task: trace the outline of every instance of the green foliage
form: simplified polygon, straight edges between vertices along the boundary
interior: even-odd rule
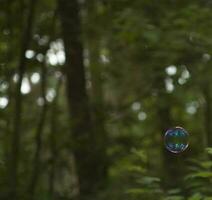
[[[204,159],[196,159],[192,160],[189,166],[189,171],[184,178],[183,184],[178,186],[180,187],[167,190],[161,189],[163,188],[161,182],[160,178],[151,176],[151,170],[145,167],[147,159],[143,151],[134,151],[134,159],[135,159],[127,169],[127,172],[125,172],[126,177],[127,174],[133,177],[133,181],[127,184],[131,188],[126,191],[129,195],[129,199],[137,200],[138,199],[155,199],[156,195],[158,199],[173,200],[182,200],[186,199],[193,200],[199,200],[203,199],[206,200],[212,198],[211,190],[212,176],[212,161],[207,157]],[[211,151],[211,148],[207,148],[206,151],[209,152]],[[186,196],[183,191],[187,193]]]
[[[127,192],[132,199],[142,198],[143,199],[152,199],[156,196],[160,199],[163,193],[160,187],[161,182],[160,178],[155,177],[151,176],[147,167],[147,163],[148,161],[147,159],[144,151],[140,151],[134,150],[133,153],[135,154],[134,157],[133,162],[130,164],[133,165],[128,167],[128,173],[132,176],[134,180],[131,184],[135,186],[134,187],[130,189],[127,190]]]
[[[206,158],[202,158],[198,160],[193,160],[190,168],[190,172],[185,176],[185,185],[187,190],[192,194],[198,193],[200,195],[205,198],[210,198],[208,197],[212,196],[211,190],[212,178],[212,162],[210,158],[212,148],[207,148],[206,150],[208,154],[206,154]]]

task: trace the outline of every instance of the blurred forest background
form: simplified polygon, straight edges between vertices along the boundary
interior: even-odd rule
[[[0,0],[0,199],[5,200],[155,200],[212,200],[212,128],[212,65],[212,2],[208,0],[188,0],[184,1],[170,0],[62,0]],[[167,129],[174,126],[182,126],[190,133],[189,148],[184,152],[178,155],[170,153],[164,147],[163,135]]]

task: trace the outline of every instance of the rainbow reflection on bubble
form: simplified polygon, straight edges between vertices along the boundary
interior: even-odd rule
[[[173,153],[180,153],[184,151],[188,146],[189,135],[186,130],[180,127],[173,127],[175,128],[168,129],[165,134],[164,138],[165,146],[167,150]]]

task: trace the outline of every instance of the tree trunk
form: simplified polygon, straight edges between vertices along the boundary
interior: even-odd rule
[[[43,133],[45,126],[46,119],[48,108],[48,103],[46,98],[47,82],[47,78],[48,70],[44,58],[44,60],[41,65],[41,96],[43,100],[43,105],[41,110],[40,117],[36,131],[35,138],[35,143],[36,143],[35,147],[35,151],[33,159],[33,167],[32,174],[29,185],[28,192],[28,196],[30,200],[33,200],[35,197],[35,192],[38,181],[40,174],[41,163],[41,159],[42,145],[43,147],[42,140]],[[52,28],[53,32],[49,41],[47,45],[43,48],[42,52],[45,56],[46,55],[49,48],[50,48],[50,44],[52,40],[52,38],[54,38],[55,18],[55,14],[52,21]]]
[[[206,136],[207,146],[212,147],[212,127],[211,122],[212,124],[211,108],[211,100],[212,100],[211,96],[210,83],[208,83],[203,89],[203,94],[205,101],[204,112],[205,118],[204,116],[205,126]]]
[[[59,131],[57,127],[57,122],[58,102],[58,98],[60,94],[61,83],[62,81],[62,77],[60,77],[56,88],[56,95],[54,100],[52,104],[51,118],[50,123],[50,135],[49,139],[50,143],[50,151],[51,155],[50,162],[49,181],[49,198],[52,200],[56,199],[55,194],[55,182],[56,168],[58,156],[58,152],[56,136],[57,132]]]
[[[164,135],[167,130],[168,129],[178,125],[179,124],[175,124],[173,119],[171,115],[171,109],[173,100],[171,98],[171,94],[167,94],[167,92],[165,86],[165,76],[162,72],[161,73],[162,69],[159,69],[159,71],[155,73],[158,74],[155,81],[157,90],[158,92],[158,99],[156,109],[157,109],[158,121],[158,128],[160,132],[161,136],[161,145],[162,151],[161,149],[163,161],[162,166],[162,177],[163,185],[165,189],[168,189],[176,187],[181,183],[182,179],[183,168],[184,162],[184,158],[180,155],[174,154],[170,152],[165,148],[164,143]]]
[[[17,200],[18,198],[17,194],[18,186],[18,168],[20,157],[20,145],[21,133],[22,111],[22,100],[21,87],[23,78],[26,68],[26,62],[25,53],[29,46],[31,40],[33,23],[34,19],[35,8],[36,4],[36,0],[31,0],[29,4],[29,10],[28,10],[26,26],[24,31],[21,46],[21,50],[18,65],[18,77],[19,75],[17,86],[15,100],[14,122],[14,127],[11,144],[11,153],[10,174],[10,199],[13,200]]]
[[[108,137],[107,139],[107,134],[105,128],[105,108],[104,104],[103,83],[103,71],[104,65],[100,62],[101,50],[101,38],[102,36],[100,30],[100,24],[96,24],[96,26],[88,26],[93,23],[98,16],[98,3],[94,0],[89,1],[85,3],[85,7],[87,11],[86,20],[87,24],[86,34],[87,32],[86,42],[89,54],[89,68],[91,76],[91,89],[90,96],[92,107],[92,119],[95,125],[94,130],[95,137],[98,144],[101,144],[96,146],[100,156],[101,153],[101,160],[98,161],[102,163],[102,168],[99,172],[103,180],[107,180],[107,176],[108,162],[106,152]]]
[[[47,85],[46,87],[47,82],[46,77],[47,79],[47,71],[45,63],[42,63],[42,70],[41,77],[42,75],[41,84],[41,96],[44,102],[40,115],[40,120],[39,118],[38,126],[36,131],[35,140],[36,145],[35,146],[35,151],[33,159],[33,162],[32,167],[33,165],[32,176],[29,185],[28,191],[29,197],[30,200],[33,200],[35,197],[35,192],[39,176],[41,167],[41,161],[42,143],[42,137],[45,125],[47,112],[47,108],[46,91]]]
[[[105,110],[103,94],[103,86],[102,69],[103,67],[101,63],[99,62],[100,58],[100,49],[98,45],[98,41],[96,46],[92,44],[96,43],[92,40],[89,46],[90,63],[91,81],[92,85],[91,90],[91,99],[93,115],[92,118],[94,122],[95,126],[94,128],[95,136],[96,139],[100,145],[97,145],[98,151],[100,155],[101,153],[101,160],[98,161],[102,163],[102,168],[99,172],[99,176],[103,176],[105,181],[107,179],[107,175],[108,163],[106,152],[108,138],[107,135],[105,128]]]
[[[92,122],[91,117],[90,107],[86,90],[85,71],[83,60],[83,51],[81,33],[81,29],[80,12],[79,3],[75,0],[58,0],[59,6],[59,11],[61,19],[62,31],[65,48],[66,58],[66,62],[65,73],[67,80],[67,90],[68,102],[70,110],[71,122],[72,145],[72,149],[75,159],[80,189],[80,194],[78,199],[82,200],[87,199],[93,199],[97,192],[101,182],[102,182],[102,163],[98,160],[101,160],[101,154],[99,154],[97,146],[100,145],[94,135],[94,131]]]

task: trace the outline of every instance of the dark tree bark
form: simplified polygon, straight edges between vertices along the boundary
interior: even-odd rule
[[[211,125],[212,121],[212,113],[210,112],[212,112],[211,108],[212,110],[211,103],[212,98],[211,95],[211,90],[210,83],[207,83],[203,89],[203,95],[205,100],[204,113],[204,120],[206,135],[207,146],[212,147],[212,123]]]
[[[99,176],[101,176],[105,181],[107,178],[108,162],[106,152],[107,145],[108,139],[107,134],[105,128],[105,109],[103,93],[103,86],[102,69],[103,65],[99,62],[100,56],[100,50],[98,44],[97,46],[93,45],[95,42],[94,40],[93,43],[89,45],[90,60],[91,84],[92,85],[91,92],[92,114],[92,118],[95,125],[94,129],[95,137],[98,142],[100,145],[97,146],[97,150],[101,156],[101,160],[97,160],[102,163],[102,168],[99,172]]]
[[[18,168],[20,157],[20,143],[21,135],[22,109],[22,100],[21,87],[24,74],[26,70],[26,62],[25,53],[28,48],[30,44],[32,34],[32,30],[34,21],[35,8],[36,4],[36,0],[31,0],[29,3],[29,9],[27,15],[27,17],[26,26],[24,30],[23,35],[21,46],[21,50],[19,59],[18,64],[18,77],[19,75],[16,91],[15,101],[14,120],[14,127],[11,144],[11,153],[10,174],[10,199],[13,200],[17,200],[18,198],[17,194],[18,186]]]
[[[103,77],[103,73],[104,65],[100,62],[101,44],[102,35],[100,31],[100,24],[96,24],[96,26],[90,26],[95,20],[98,16],[98,3],[94,0],[84,3],[87,11],[86,19],[87,24],[87,32],[86,43],[88,47],[89,57],[89,68],[91,76],[91,92],[90,96],[92,107],[92,118],[95,125],[94,129],[95,137],[99,144],[97,151],[102,154],[100,162],[102,163],[102,168],[99,172],[102,179],[107,180],[108,163],[108,159],[106,153],[106,151],[108,140],[107,134],[105,128],[105,107],[104,103],[103,82],[104,84]]]
[[[62,32],[65,47],[66,59],[65,73],[67,80],[67,90],[68,102],[70,110],[71,122],[71,132],[72,136],[73,144],[72,148],[75,159],[76,165],[80,188],[80,194],[79,199],[93,199],[92,196],[96,194],[99,186],[102,180],[102,163],[98,162],[101,160],[101,154],[99,154],[97,146],[100,145],[96,139],[94,133],[93,125],[92,124],[90,108],[86,91],[85,70],[83,62],[83,48],[82,43],[81,32],[80,9],[77,0],[58,0],[60,17],[61,18]]]
[[[185,159],[183,156],[175,154],[172,153],[167,150],[166,149],[164,145],[164,135],[167,130],[175,126],[179,126],[175,122],[173,118],[172,119],[171,111],[173,99],[171,98],[170,94],[167,93],[165,86],[165,76],[162,71],[162,69],[158,69],[159,71],[155,73],[157,74],[155,82],[155,88],[157,89],[158,95],[158,99],[156,107],[156,111],[158,116],[158,128],[160,132],[161,136],[161,144],[162,160],[163,158],[162,165],[162,179],[164,188],[167,189],[173,188],[178,186],[182,182],[183,178],[183,167]]]
[[[172,153],[165,149],[163,138],[164,135],[168,128],[171,128],[175,126],[175,124],[173,124],[173,120],[171,119],[170,106],[167,104],[163,105],[165,101],[169,100],[166,98],[165,100],[164,96],[159,95],[161,99],[162,100],[158,102],[157,114],[158,114],[159,129],[161,134],[161,142],[162,152],[163,164],[162,162],[163,176],[162,178],[164,186],[167,189],[174,187],[176,187],[179,182],[178,178],[180,178],[179,173],[179,163],[178,161],[179,159],[177,155],[173,155]],[[175,179],[175,181],[171,181],[174,179]],[[178,177],[177,179],[174,177]],[[176,175],[177,173],[178,175],[178,176]]]
[[[42,140],[44,128],[45,128],[46,119],[48,108],[48,103],[46,97],[47,84],[47,80],[48,72],[45,59],[43,60],[41,67],[41,96],[43,100],[43,105],[41,110],[40,117],[36,131],[35,138],[35,151],[32,164],[33,168],[28,190],[28,196],[30,200],[32,200],[35,198],[35,194],[36,188],[40,174],[41,167],[42,163],[41,160],[41,156],[43,144]],[[45,56],[50,46],[50,43],[54,37],[55,27],[55,15],[54,15],[51,26],[53,31],[53,32],[50,39],[48,43],[43,49],[42,51]]]
[[[47,79],[47,69],[45,63],[42,64],[41,81],[41,96],[43,100],[44,103],[41,110],[40,117],[36,131],[35,138],[36,147],[35,148],[35,154],[34,152],[32,167],[33,165],[32,176],[29,185],[28,191],[29,195],[29,199],[31,200],[35,199],[35,192],[39,176],[41,168],[41,159],[42,145],[43,147],[42,141],[42,137],[45,125],[48,106],[48,104],[46,99]]]
[[[57,142],[56,135],[59,130],[58,130],[57,126],[57,122],[58,102],[58,98],[60,94],[60,90],[62,81],[62,77],[60,77],[56,88],[56,95],[51,107],[52,107],[51,110],[50,129],[50,135],[49,139],[50,145],[50,151],[51,155],[50,160],[49,181],[49,198],[52,200],[56,199],[55,194],[55,184],[56,168],[58,156],[58,152],[59,150],[57,147]]]

